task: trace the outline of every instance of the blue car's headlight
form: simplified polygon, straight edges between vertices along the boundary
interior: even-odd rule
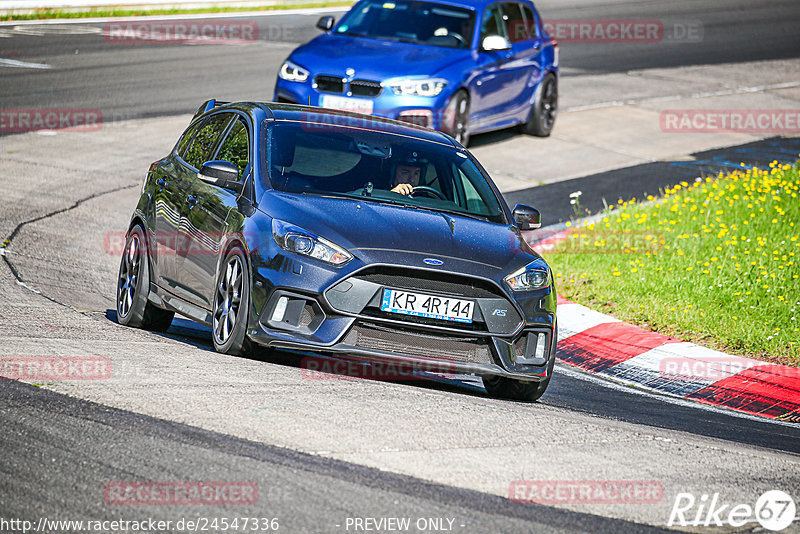
[[[348,262],[354,257],[343,248],[306,230],[277,219],[272,219],[272,233],[277,244],[285,250],[315,258],[332,265],[339,266]]]
[[[279,77],[285,80],[295,82],[303,82],[307,80],[309,76],[309,72],[302,67],[288,60],[286,60],[281,67],[278,73]]]
[[[541,263],[532,263],[507,276],[504,281],[511,290],[516,291],[527,291],[541,289],[548,287],[550,278],[549,273],[547,268],[542,266]]]
[[[412,95],[416,96],[433,97],[440,94],[447,84],[447,80],[435,78],[416,79],[412,78],[395,78],[384,81],[383,85],[390,88],[395,96],[407,96]]]

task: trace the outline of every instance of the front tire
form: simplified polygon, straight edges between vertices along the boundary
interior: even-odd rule
[[[551,73],[546,75],[541,83],[541,88],[538,93],[529,115],[528,120],[522,127],[523,133],[540,137],[545,137],[549,136],[554,126],[557,114],[558,99],[557,82],[556,77]]]
[[[557,345],[557,335],[558,329],[556,324],[554,328],[554,333],[551,345],[550,359],[547,365],[547,378],[539,382],[522,381],[505,377],[495,376],[483,377],[484,386],[489,395],[493,397],[512,400],[532,402],[538,400],[545,392],[551,379],[556,357]]]
[[[219,352],[234,355],[244,354],[250,350],[249,341],[246,336],[250,294],[250,279],[245,255],[240,248],[234,247],[227,255],[222,265],[215,289],[212,316],[212,336],[215,349]]]
[[[135,225],[126,237],[126,244],[121,260],[117,286],[117,320],[121,325],[161,332],[168,330],[174,316],[173,312],[160,309],[148,300],[150,288],[149,256],[146,238],[141,225]]]
[[[442,131],[452,137],[466,148],[468,145],[470,136],[469,129],[469,98],[467,94],[464,90],[459,90],[452,96],[447,105],[443,114],[442,123]]]

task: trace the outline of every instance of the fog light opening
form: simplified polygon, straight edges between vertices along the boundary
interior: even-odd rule
[[[277,322],[281,322],[284,317],[288,303],[288,297],[280,297],[274,309],[271,317],[271,321]]]

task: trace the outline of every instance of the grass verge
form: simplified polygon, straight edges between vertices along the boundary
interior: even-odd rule
[[[44,20],[51,19],[106,18],[141,16],[226,13],[267,11],[329,7],[348,7],[354,4],[352,0],[342,2],[334,1],[258,6],[229,7],[225,6],[214,6],[203,8],[182,9],[178,8],[163,9],[159,8],[149,9],[144,8],[138,9],[126,9],[122,8],[106,9],[90,9],[76,11],[61,9],[40,9],[32,13],[17,14],[9,13],[0,13],[0,21]]]
[[[578,227],[546,257],[557,274],[559,295],[649,329],[731,353],[792,366],[800,366],[800,181],[800,162],[793,165],[771,163],[769,169],[745,168],[715,177],[699,178],[693,183],[681,182],[658,199],[649,196],[646,202],[620,200],[593,224]],[[573,195],[573,201],[579,204],[579,193]]]

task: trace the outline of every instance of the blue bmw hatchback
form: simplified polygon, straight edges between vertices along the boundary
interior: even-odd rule
[[[546,32],[534,5],[530,1],[440,0],[434,2],[411,0],[360,0],[336,25],[333,17],[323,16],[316,25],[326,32],[294,50],[281,67],[277,79],[274,98],[276,102],[299,103],[382,116],[443,131],[465,145],[472,134],[520,125],[526,134],[548,136],[553,128],[557,110],[558,45]]]

